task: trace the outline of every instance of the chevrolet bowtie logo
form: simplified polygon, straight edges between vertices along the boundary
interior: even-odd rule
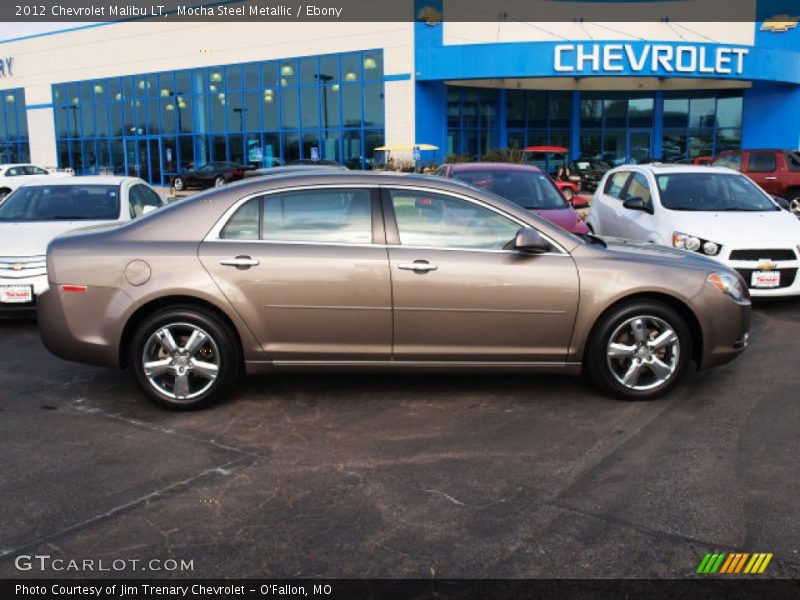
[[[796,27],[800,18],[800,17],[790,17],[787,15],[776,15],[764,21],[761,26],[761,31],[785,32]]]
[[[760,270],[767,271],[775,270],[777,268],[777,264],[769,261],[765,262],[760,262],[758,266],[759,271]]]
[[[19,271],[23,270],[24,266],[22,263],[16,263],[12,265],[11,264],[11,269],[15,271]]]

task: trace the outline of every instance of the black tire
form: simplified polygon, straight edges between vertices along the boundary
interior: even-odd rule
[[[656,301],[634,301],[616,307],[602,317],[595,326],[585,349],[584,362],[586,372],[593,382],[606,392],[616,397],[627,400],[650,400],[663,396],[676,386],[684,376],[691,360],[692,348],[691,332],[684,318],[672,307]],[[633,327],[640,316],[646,340],[658,339],[659,321],[671,329],[677,337],[677,352],[674,346],[656,351],[648,346],[640,348],[634,339]],[[631,354],[612,358],[610,345],[612,335],[617,341],[616,348],[627,347],[636,349]],[[628,386],[618,378],[628,373],[635,366],[639,375],[633,386]],[[661,368],[661,364],[672,368],[672,373],[662,380],[650,366]],[[631,328],[626,331],[627,325],[633,321]],[[666,334],[666,328],[662,326],[660,331]],[[625,340],[627,334],[630,346]]]
[[[219,187],[223,186],[226,182],[225,178],[222,176],[217,176],[214,180],[214,184],[213,182],[214,187]]]
[[[173,188],[177,191],[182,191],[186,189],[186,183],[182,176],[178,176],[174,178],[173,183]]]
[[[130,362],[137,382],[148,398],[160,405],[175,410],[194,410],[208,406],[224,397],[234,386],[240,372],[241,352],[235,337],[229,326],[211,312],[192,306],[175,306],[160,310],[146,318],[135,331],[130,345]],[[177,352],[167,353],[167,344],[157,339],[157,332],[168,329],[175,343]],[[198,345],[192,353],[188,343],[194,330],[201,332],[197,335]],[[185,382],[186,396],[181,397],[183,389],[177,390],[179,374]],[[208,365],[216,366],[216,373],[212,381]],[[151,365],[150,376],[145,373],[145,362]],[[157,372],[154,368],[160,369],[164,373],[152,375]],[[163,364],[171,360],[170,366]]]
[[[2,188],[1,190],[0,188],[0,201],[1,201],[7,196],[11,193],[11,190],[6,188]]]

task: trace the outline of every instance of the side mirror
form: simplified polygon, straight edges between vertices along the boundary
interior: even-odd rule
[[[544,253],[551,250],[551,245],[541,236],[537,230],[527,227],[522,227],[517,233],[514,242],[514,248],[518,250],[534,253]]]
[[[790,206],[789,202],[785,198],[774,196],[772,196],[773,199],[780,208],[787,211],[790,211]]]
[[[653,215],[653,210],[650,204],[645,202],[644,199],[638,196],[633,196],[626,199],[623,203],[623,207],[630,210],[636,210],[646,212]]]

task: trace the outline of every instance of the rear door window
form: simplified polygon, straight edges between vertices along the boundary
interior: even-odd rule
[[[221,239],[255,240],[316,243],[365,244],[372,243],[372,202],[370,189],[325,189],[271,194],[251,200],[240,207],[222,229],[220,235]]]
[[[749,157],[748,166],[748,172],[773,172],[776,168],[776,156],[772,153],[751,153]]]

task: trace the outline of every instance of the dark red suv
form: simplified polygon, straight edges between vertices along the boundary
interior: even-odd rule
[[[722,152],[712,165],[732,168],[742,172],[770,194],[786,199],[790,205],[790,210],[796,215],[800,216],[800,152],[785,150],[738,150]]]

